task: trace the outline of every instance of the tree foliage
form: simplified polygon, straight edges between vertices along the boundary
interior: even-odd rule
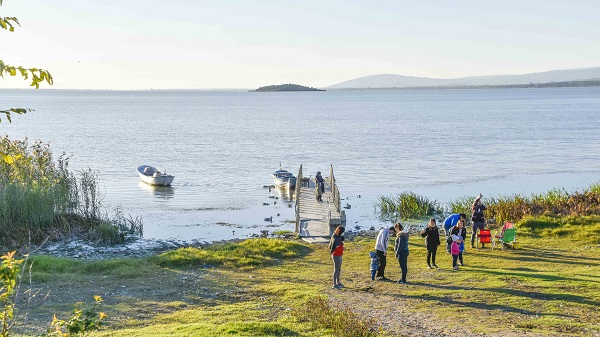
[[[34,68],[29,68],[11,65],[0,59],[0,77],[4,78],[5,74],[9,76],[20,76],[26,80],[32,79],[30,85],[38,89],[41,83],[45,82],[53,86],[53,78],[49,71],[33,67]],[[20,27],[20,23],[16,17],[0,17],[0,28],[1,28],[9,32],[14,32],[16,25]],[[11,114],[23,114],[31,111],[31,109],[19,108],[8,108],[10,109],[0,110],[0,114],[4,114],[6,119],[11,123]],[[2,0],[0,0],[0,7],[2,4]],[[0,123],[2,122],[2,118],[0,118]]]

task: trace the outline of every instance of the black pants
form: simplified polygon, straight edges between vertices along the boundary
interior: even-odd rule
[[[437,245],[436,247],[430,250],[431,249],[428,249],[427,254],[427,262],[428,266],[435,265],[436,265],[436,261]]]
[[[408,252],[401,252],[398,257],[399,264],[401,271],[401,281],[406,282],[407,270],[407,264]]]
[[[377,270],[376,277],[384,277],[384,273],[386,265],[386,256],[385,256],[383,251],[377,250],[378,261],[378,268]]]
[[[463,262],[463,258],[462,253],[461,251],[458,255],[452,255],[453,259],[453,267],[457,267],[457,260],[459,260],[459,261],[462,266]]]

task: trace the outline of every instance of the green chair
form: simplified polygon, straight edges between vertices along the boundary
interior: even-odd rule
[[[511,228],[509,229],[505,229],[502,235],[495,235],[494,240],[492,247],[493,250],[499,242],[501,245],[502,250],[506,246],[504,245],[509,246],[513,249],[517,249],[516,228]]]

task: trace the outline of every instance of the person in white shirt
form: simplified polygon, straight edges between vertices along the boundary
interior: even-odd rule
[[[390,227],[388,228],[382,228],[378,234],[376,241],[375,248],[378,258],[379,262],[377,271],[376,275],[376,279],[381,280],[388,280],[385,276],[386,258],[389,242],[390,237],[395,234],[395,227]]]

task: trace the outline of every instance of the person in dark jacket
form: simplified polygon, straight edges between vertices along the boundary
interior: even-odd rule
[[[345,227],[339,226],[335,229],[330,241],[329,247],[332,258],[334,263],[333,282],[332,288],[337,289],[345,286],[340,282],[341,269],[342,263],[342,258],[344,247],[343,243],[345,238],[341,235],[345,232]]]
[[[321,202],[322,200],[322,194],[324,193],[325,187],[325,183],[320,171],[318,171],[315,177],[316,191],[317,201]]]
[[[457,224],[451,229],[450,234],[450,236],[455,235],[461,238],[462,249],[461,249],[458,257],[459,263],[458,265],[461,266],[465,263],[463,263],[463,259],[464,241],[466,240],[466,236],[465,221],[462,219],[457,222]]]
[[[437,249],[440,244],[440,240],[439,231],[436,222],[434,218],[430,219],[427,227],[421,232],[421,236],[426,238],[427,256],[427,262],[429,269],[438,268],[436,264],[436,257]]]
[[[407,283],[406,279],[408,270],[407,265],[407,260],[409,253],[408,240],[409,234],[409,230],[408,226],[404,226],[399,223],[397,223],[394,227],[397,234],[394,247],[395,255],[398,260],[401,271],[401,278],[397,283]]]
[[[487,208],[481,203],[482,194],[480,193],[475,200],[472,205],[472,219],[471,217],[472,225],[471,248],[474,248],[474,245],[478,230],[481,230],[485,228],[485,223],[484,212]],[[483,248],[483,243],[482,246]]]

